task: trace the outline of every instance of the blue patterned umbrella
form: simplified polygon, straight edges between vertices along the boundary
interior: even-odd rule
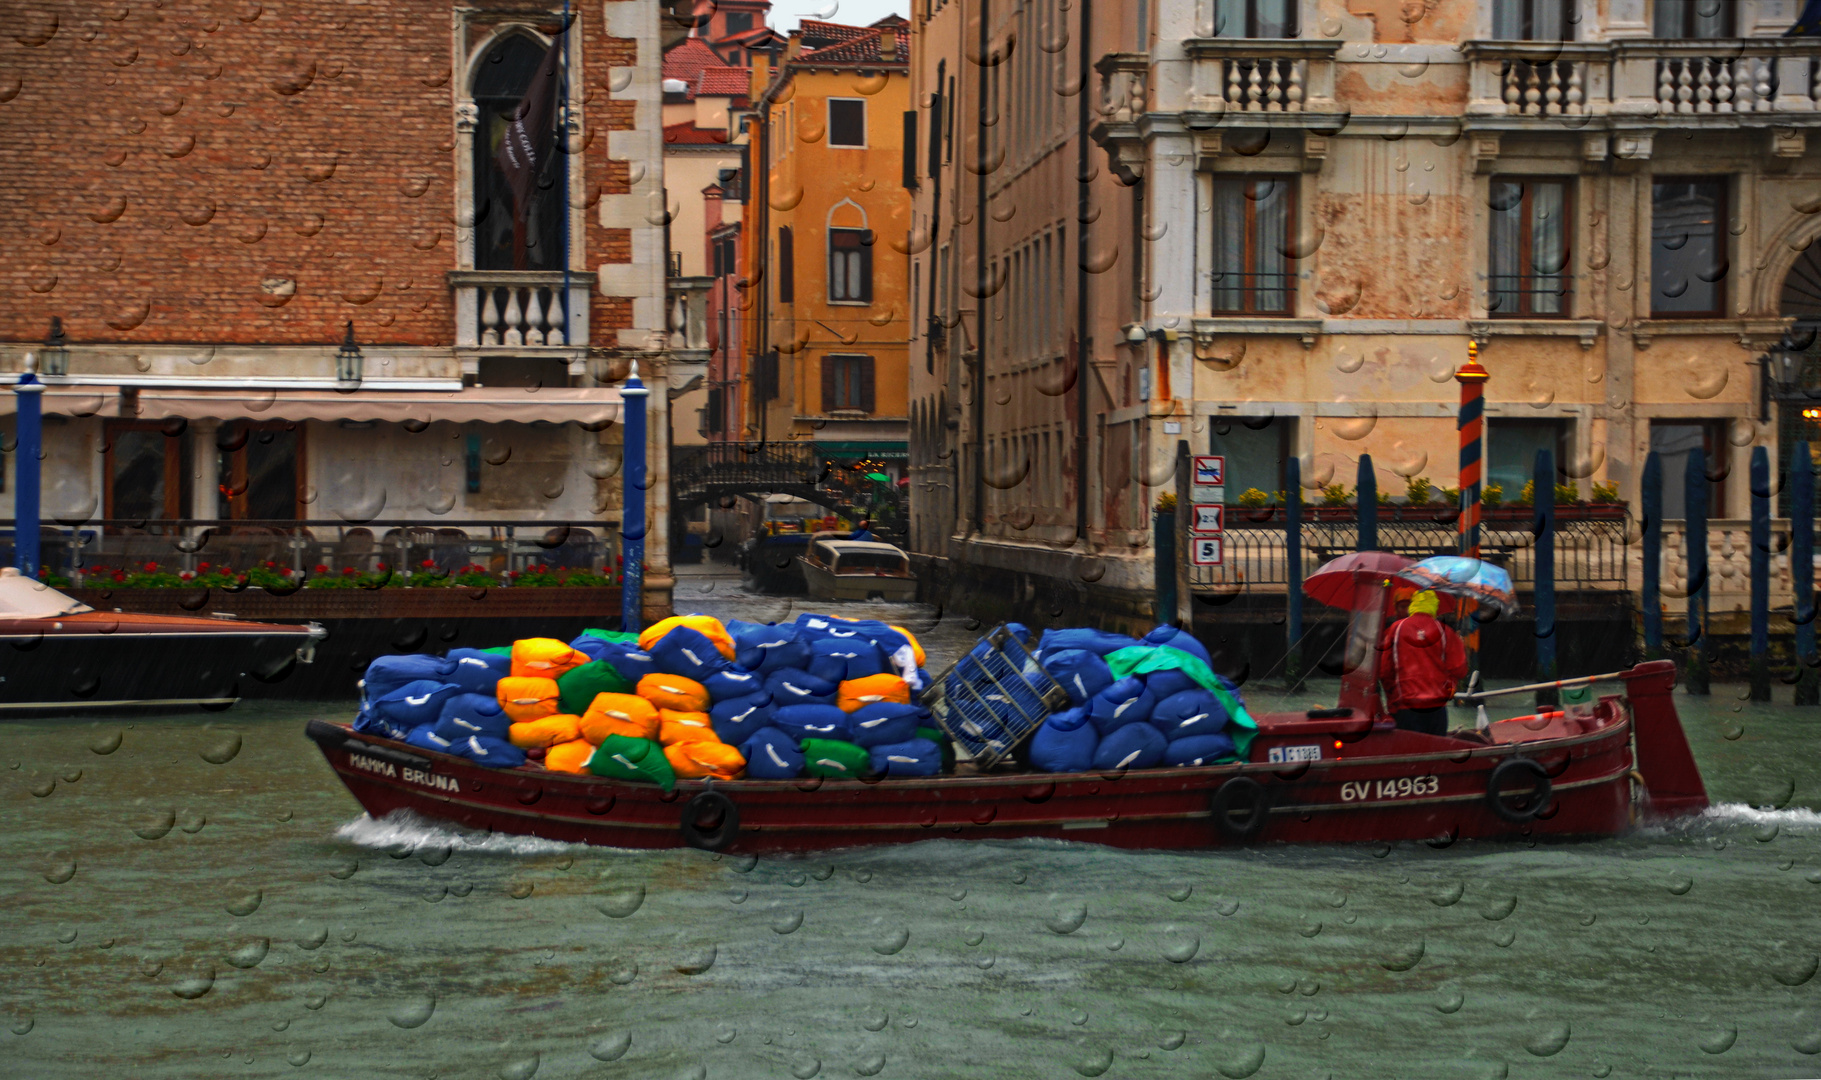
[[[1484,561],[1462,556],[1433,556],[1397,572],[1396,576],[1421,588],[1448,595],[1471,599],[1506,616],[1515,616],[1519,609],[1509,572]]]

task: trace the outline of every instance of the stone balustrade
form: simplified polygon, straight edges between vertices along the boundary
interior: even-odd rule
[[[588,326],[589,296],[596,278],[592,272],[575,272],[568,275],[568,290],[564,289],[565,274],[558,272],[455,271],[448,274],[455,301],[457,346],[488,348],[585,350],[589,343]]]

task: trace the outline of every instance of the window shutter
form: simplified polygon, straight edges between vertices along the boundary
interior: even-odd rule
[[[902,184],[903,188],[915,190],[918,186],[918,178],[916,165],[918,141],[918,116],[916,110],[908,110],[903,113],[903,132],[901,158]]]
[[[872,302],[872,259],[874,234],[868,229],[862,236],[862,245],[857,253],[857,273],[854,279],[850,279],[850,290],[853,298],[868,303]]]
[[[837,366],[841,361],[835,358],[825,356],[821,360],[821,412],[825,415],[840,406],[837,395]]]
[[[871,414],[875,411],[874,378],[874,357],[860,357],[854,365],[857,369],[859,384],[858,405],[861,411]]]
[[[794,303],[794,246],[792,230],[787,225],[779,228],[779,265],[778,298],[780,303]]]
[[[943,94],[938,93],[930,109],[931,118],[928,151],[927,174],[932,179],[937,176],[940,167],[943,120],[945,105]]]

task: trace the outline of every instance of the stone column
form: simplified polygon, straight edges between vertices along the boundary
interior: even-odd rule
[[[650,393],[647,402],[647,476],[649,481],[645,562],[648,566],[644,589],[644,614],[648,624],[673,615],[672,600],[676,581],[670,561],[669,542],[671,505],[669,472],[671,439],[667,354],[657,350],[661,340],[660,333],[653,333],[651,342],[654,352],[640,359],[641,376]]]
[[[221,422],[214,419],[197,419],[189,421],[189,431],[192,437],[191,448],[193,467],[193,486],[187,514],[193,519],[214,519],[218,514],[219,478],[219,453],[216,441]]]

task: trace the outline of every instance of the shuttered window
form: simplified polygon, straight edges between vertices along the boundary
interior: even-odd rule
[[[831,301],[869,303],[872,299],[872,235],[870,230],[848,229],[829,229],[829,279],[828,296]]]
[[[870,356],[834,354],[823,357],[821,363],[823,412],[850,411],[872,413],[875,408],[874,379],[874,358]]]

